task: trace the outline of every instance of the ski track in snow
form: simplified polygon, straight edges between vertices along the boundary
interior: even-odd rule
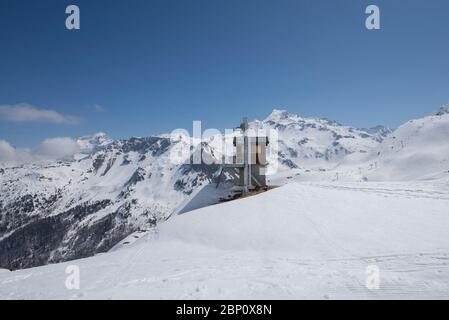
[[[124,247],[86,259],[13,272],[0,272],[0,298],[7,299],[253,299],[449,299],[449,235],[443,233],[449,226],[449,190],[442,183],[314,183],[308,182],[291,184],[257,196],[200,209],[173,218],[161,226],[159,238],[149,234]],[[65,268],[69,265],[80,266],[81,278],[81,290],[65,289]],[[377,291],[366,288],[366,267],[376,265],[380,271],[380,287]],[[265,234],[265,225],[271,224],[271,235]]]
[[[356,191],[368,193],[375,193],[380,195],[389,196],[403,196],[415,199],[419,198],[423,198],[441,200],[449,200],[449,188],[447,185],[448,191],[424,190],[414,189],[416,190],[411,189],[395,188],[393,186],[390,188],[374,188],[362,186],[345,186],[329,185],[314,183],[310,185],[322,188],[341,190]]]

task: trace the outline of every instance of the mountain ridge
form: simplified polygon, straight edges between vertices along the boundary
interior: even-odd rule
[[[150,229],[167,219],[192,192],[214,180],[220,165],[194,165],[187,161],[177,164],[170,162],[170,154],[179,152],[184,148],[190,148],[191,138],[185,138],[174,141],[165,135],[114,140],[102,133],[76,138],[79,147],[71,160],[49,160],[44,163],[32,163],[2,167],[0,173],[0,255],[6,258],[1,260],[0,268],[19,269],[85,257],[109,250],[119,241],[137,230]],[[401,127],[394,131],[381,126],[368,129],[360,129],[342,125],[328,119],[314,118],[304,118],[284,110],[275,109],[264,121],[256,120],[250,123],[250,127],[276,129],[279,133],[279,150],[268,159],[279,161],[279,173],[303,179],[309,179],[312,173],[318,179],[332,180],[336,174],[341,179],[357,180],[370,179],[385,179],[389,175],[375,173],[381,164],[376,157],[385,157],[393,142],[397,145],[399,140],[395,135]],[[415,120],[410,122],[425,127],[435,123],[449,129],[448,115],[442,114],[433,121]],[[212,141],[205,140],[194,152],[202,152],[213,158],[215,153]],[[446,163],[444,156],[435,168],[442,172]],[[391,159],[385,158],[385,167],[392,163]],[[442,141],[433,139],[434,144]],[[396,165],[401,167],[401,160]]]

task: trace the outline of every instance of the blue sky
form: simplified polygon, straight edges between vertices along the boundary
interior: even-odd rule
[[[449,100],[449,0],[370,1],[354,0],[153,0],[45,0],[0,0],[0,106],[11,108],[21,103],[56,112],[34,121],[22,122],[0,117],[0,138],[20,147],[35,145],[45,138],[63,136],[76,136],[103,131],[115,138],[150,135],[170,131],[175,128],[191,128],[193,120],[202,120],[205,128],[229,128],[238,124],[242,116],[262,119],[274,108],[283,108],[302,115],[326,117],[352,126],[365,127],[380,124],[395,127],[410,119],[427,115]],[[368,4],[377,4],[381,10],[382,30],[368,31],[365,27],[365,9]],[[81,31],[65,30],[65,6],[76,3],[81,9]],[[55,114],[64,117],[58,122]]]

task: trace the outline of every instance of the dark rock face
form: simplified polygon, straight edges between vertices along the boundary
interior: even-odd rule
[[[106,155],[104,154],[100,154],[94,158],[93,163],[93,167],[95,172],[97,172],[102,166],[105,160]]]
[[[171,141],[167,138],[155,137],[151,137],[139,138],[133,137],[128,140],[124,140],[116,142],[110,147],[115,148],[125,153],[133,152],[137,152],[141,154],[151,153],[154,157],[162,154],[166,152],[171,145]]]
[[[29,223],[15,231],[10,235],[0,241],[0,250],[1,256],[0,263],[0,267],[12,270],[46,264],[48,262],[50,253],[57,243],[61,241],[65,232],[64,226],[58,218],[54,217],[53,218],[37,219]]]
[[[220,166],[216,164],[209,165],[201,164],[185,164],[179,169],[183,177],[177,180],[174,185],[174,189],[178,191],[182,192],[187,195],[191,194],[195,188],[202,184],[212,182],[214,176],[220,168]],[[193,175],[193,179],[189,178]]]
[[[279,151],[278,154],[278,156],[280,163],[286,166],[291,169],[297,169],[300,167],[297,165],[291,160],[282,152]]]
[[[298,166],[289,159],[281,159],[281,163],[292,169],[295,169],[300,168]]]
[[[110,159],[105,170],[102,174],[102,176],[105,176],[107,174],[114,164],[116,160],[116,158],[114,157]]]
[[[125,157],[122,162],[121,165],[121,166],[125,166],[130,164],[131,162],[128,157],[125,156]]]
[[[91,224],[78,228],[79,222],[87,216],[111,205],[110,199],[91,203],[84,203],[55,216],[43,217],[28,217],[24,214],[21,227],[14,229],[0,241],[0,267],[13,270],[81,258],[109,250],[112,246],[135,230],[131,228],[122,220],[117,211],[112,211],[104,217]],[[69,232],[76,229],[76,238],[67,237]]]
[[[45,212],[51,208],[52,204],[59,200],[60,195],[58,190],[55,194],[51,195],[47,198],[37,199],[37,197],[32,195],[26,195],[19,198],[15,201],[11,202],[6,205],[0,202],[0,237],[4,234],[15,230],[35,219],[32,214],[34,210],[41,210]]]
[[[133,174],[131,177],[125,185],[127,187],[128,187],[132,186],[145,179],[145,170],[142,168],[138,168]]]

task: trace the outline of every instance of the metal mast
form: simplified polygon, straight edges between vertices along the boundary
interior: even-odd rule
[[[243,149],[244,154],[243,161],[244,161],[243,166],[243,192],[246,193],[249,191],[250,175],[250,168],[248,156],[249,154],[249,146],[247,133],[248,127],[248,119],[245,117],[242,122],[241,127],[243,133],[244,145],[244,151]]]

